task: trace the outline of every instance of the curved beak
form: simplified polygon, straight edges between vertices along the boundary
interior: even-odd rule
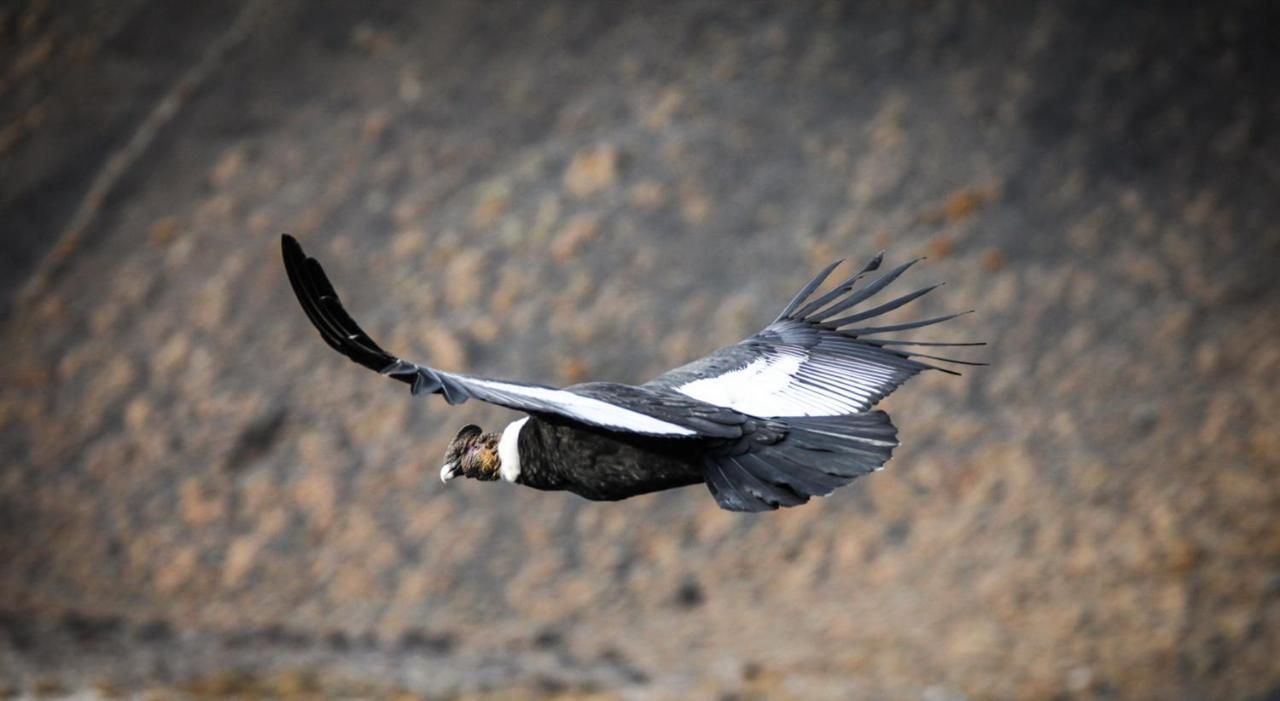
[[[446,483],[457,476],[459,472],[459,467],[456,461],[455,461],[444,464],[440,471],[440,478],[442,483]]]

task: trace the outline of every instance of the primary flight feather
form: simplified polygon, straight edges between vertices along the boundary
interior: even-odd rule
[[[452,405],[474,398],[528,414],[496,433],[469,424],[460,430],[448,447],[440,477],[445,483],[459,475],[484,481],[503,480],[543,490],[566,490],[592,500],[612,500],[704,482],[722,508],[735,511],[762,511],[805,503],[813,496],[824,496],[857,477],[882,468],[899,442],[888,414],[871,407],[921,370],[955,371],[926,362],[981,364],[920,353],[903,347],[983,345],[882,339],[880,335],[938,324],[958,314],[878,327],[864,323],[900,307],[935,289],[930,286],[857,311],[917,261],[906,262],[859,287],[859,282],[881,267],[881,255],[824,294],[810,299],[839,263],[827,267],[797,294],[772,324],[751,337],[639,385],[597,382],[557,388],[442,371],[392,356],[371,339],[347,313],[318,261],[307,256],[293,236],[281,237],[286,273],[304,311],[327,344],[353,361],[409,385],[413,394],[437,393]]]

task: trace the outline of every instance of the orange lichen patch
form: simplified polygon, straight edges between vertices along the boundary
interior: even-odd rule
[[[955,237],[945,234],[934,237],[927,246],[928,256],[941,258],[949,256],[954,251],[955,245]]]
[[[984,270],[994,272],[1003,269],[1006,264],[1006,260],[1000,249],[991,248],[984,253],[981,259],[981,264]]]
[[[177,234],[178,228],[176,219],[172,217],[165,217],[152,224],[148,231],[148,235],[152,243],[159,245],[163,245],[172,241]]]
[[[581,359],[575,358],[564,359],[560,366],[560,374],[566,383],[576,383],[581,382],[587,379],[589,368]]]
[[[970,191],[957,193],[953,195],[948,199],[944,210],[948,223],[955,223],[971,216],[988,203],[991,197],[988,193]]]
[[[961,222],[971,217],[995,200],[998,194],[994,187],[964,189],[953,192],[942,205],[926,212],[920,216],[920,222],[926,224],[940,224],[953,225]]]

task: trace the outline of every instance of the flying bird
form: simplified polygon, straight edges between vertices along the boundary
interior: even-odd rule
[[[868,325],[873,319],[899,308],[938,287],[934,285],[864,308],[864,304],[920,259],[900,265],[859,286],[860,281],[881,267],[883,253],[828,291],[810,299],[841,261],[831,264],[804,286],[771,324],[753,336],[638,385],[594,381],[561,388],[442,371],[394,356],[375,343],[348,314],[321,266],[288,234],[282,236],[284,267],[301,306],[324,340],[350,360],[408,385],[413,395],[438,393],[452,406],[472,398],[526,413],[500,431],[486,432],[474,424],[463,427],[448,446],[440,476],[445,483],[459,476],[484,481],[502,480],[542,490],[566,490],[591,500],[619,500],[646,493],[704,482],[722,509],[755,512],[799,505],[882,468],[898,444],[896,428],[886,413],[872,407],[909,378],[927,369],[960,374],[932,362],[978,365],[982,364],[920,353],[907,348],[984,344],[887,340],[880,335],[935,325],[961,314],[886,325]]]

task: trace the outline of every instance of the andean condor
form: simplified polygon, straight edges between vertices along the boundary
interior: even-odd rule
[[[825,268],[795,296],[773,323],[755,335],[638,386],[601,382],[579,384],[561,389],[442,371],[395,357],[378,346],[349,316],[319,263],[306,255],[293,236],[282,236],[284,265],[300,304],[327,344],[353,361],[410,385],[413,394],[438,393],[451,405],[473,398],[527,413],[498,432],[484,432],[474,424],[463,427],[449,445],[440,477],[445,483],[459,475],[483,481],[503,480],[543,490],[566,490],[592,500],[618,500],[645,493],[705,482],[721,508],[734,511],[762,511],[802,504],[883,467],[898,443],[889,415],[872,407],[912,375],[929,368],[959,374],[919,360],[978,365],[903,349],[908,346],[970,346],[983,344],[884,340],[879,335],[941,323],[959,314],[875,327],[866,322],[909,303],[938,286],[931,286],[866,309],[854,308],[882,290],[916,261],[906,262],[859,288],[857,282],[880,266],[883,253],[826,293],[808,301],[840,261]]]

